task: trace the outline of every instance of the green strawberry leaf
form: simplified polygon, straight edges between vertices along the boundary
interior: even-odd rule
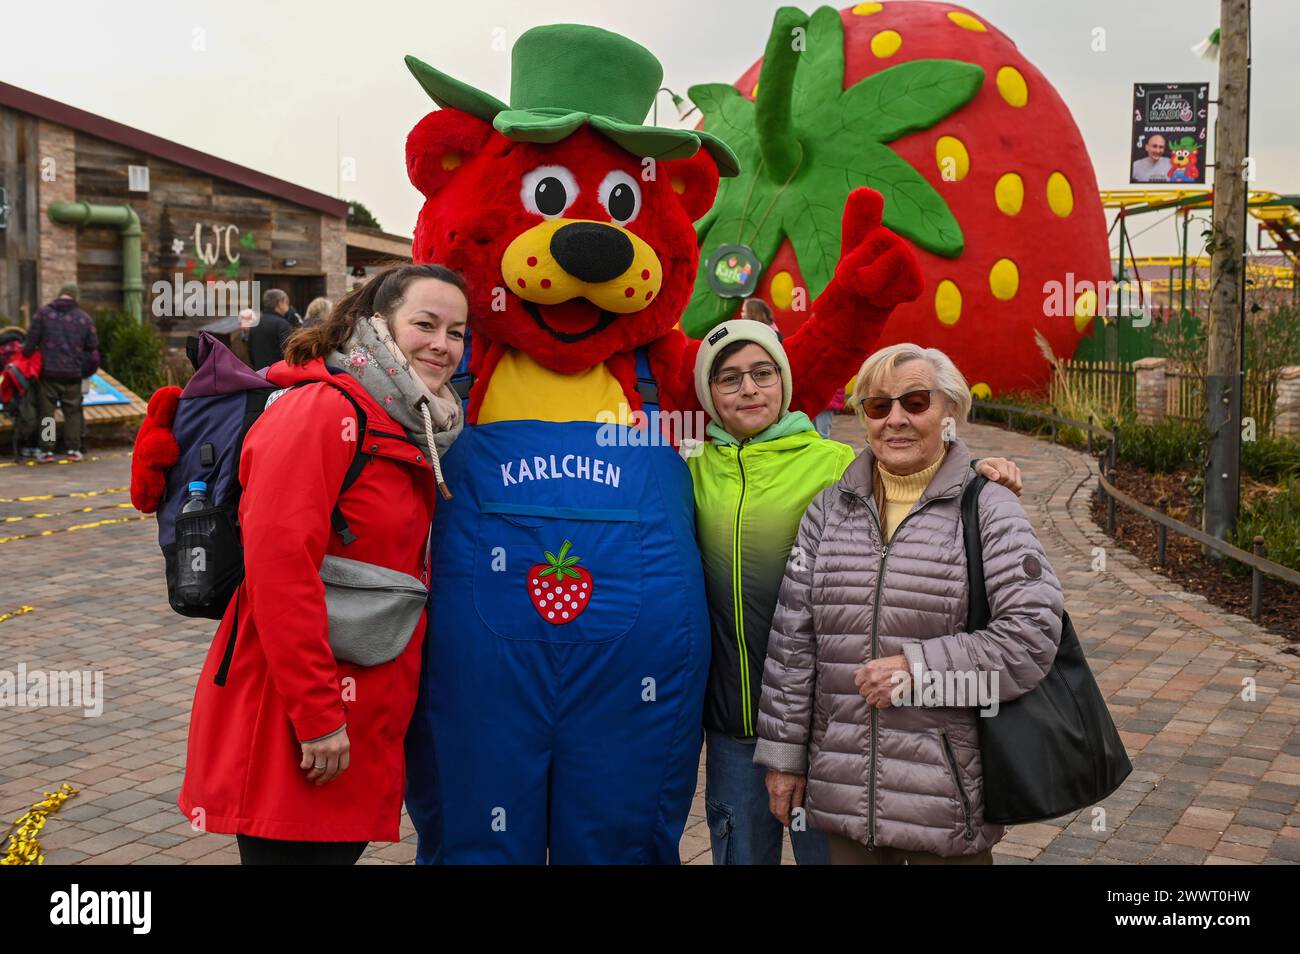
[[[812,113],[828,102],[834,101],[843,93],[844,70],[844,35],[841,15],[835,7],[823,6],[814,11],[806,26],[803,40],[804,48],[799,56],[799,66],[794,79],[793,113],[795,117]]]
[[[699,218],[695,223],[695,228],[697,236],[697,242],[699,236],[705,234],[710,227],[717,216],[716,204],[714,205]]]
[[[789,236],[797,258],[804,283],[814,296],[829,284],[840,255],[842,221],[844,200],[838,198],[839,189],[823,187],[819,189],[798,188],[789,190],[783,198],[781,209],[784,231]],[[816,183],[825,183],[824,179],[815,179]]]
[[[726,319],[740,305],[736,298],[724,298],[716,294],[709,285],[705,276],[704,263],[707,254],[702,251],[700,265],[697,272],[695,288],[681,318],[681,328],[688,337],[701,338],[711,329]]]
[[[933,253],[949,257],[959,256],[964,248],[964,238],[959,224],[945,201],[918,171],[886,146],[867,140],[854,153],[850,144],[842,141],[833,144],[835,156],[823,156],[823,164],[834,173],[829,179],[840,189],[839,183],[847,183],[850,189],[865,185],[881,193],[884,199],[883,225]]]
[[[754,103],[745,97],[734,87],[727,84],[713,83],[693,86],[688,89],[688,96],[699,109],[705,120],[704,129],[724,140],[735,152],[745,141],[754,137]]]
[[[809,22],[808,16],[795,7],[781,7],[776,12],[765,49],[757,86],[755,90],[755,121],[759,146],[770,180],[785,183],[800,164],[802,148],[795,134],[793,118],[793,94]]]
[[[708,283],[705,265],[714,250],[720,245],[744,243],[751,247],[760,261],[769,262],[781,243],[780,218],[772,202],[776,188],[764,178],[750,179],[755,187],[752,194],[748,194],[749,182],[739,190],[735,188],[734,180],[728,180],[729,188],[716,205],[717,215],[700,234],[700,261],[692,296],[681,318],[681,327],[688,336],[701,337],[731,314],[738,307],[739,299],[719,297]],[[761,229],[755,230],[770,208]]]
[[[745,98],[733,87],[723,84],[704,84],[690,87],[689,94],[702,113],[706,130],[724,140],[735,152],[745,168],[751,168],[759,155],[754,126],[754,104]],[[736,203],[735,211],[739,211],[739,202],[743,202],[744,191],[737,193],[734,178],[725,178],[720,181],[714,204],[695,224],[698,239],[703,239],[726,208]],[[745,177],[745,188],[748,188],[749,177]]]
[[[974,97],[983,83],[984,69],[974,64],[951,60],[927,59],[906,62],[867,77],[843,92],[839,98],[838,109],[842,117],[852,117],[852,122],[879,142],[889,142],[915,131],[929,128],[962,107]]]
[[[822,146],[815,175],[800,179],[782,195],[779,204],[783,230],[791,239],[810,298],[820,294],[831,280],[841,254],[843,208],[849,191],[863,185],[879,191],[884,198],[883,225],[934,253],[949,256],[959,255],[964,245],[961,229],[944,200],[912,166],[884,145],[855,129],[847,128]]]

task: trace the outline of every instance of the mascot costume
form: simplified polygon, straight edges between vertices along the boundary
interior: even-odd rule
[[[452,266],[468,280],[471,336],[456,383],[467,401],[467,426],[441,462],[453,498],[440,502],[434,519],[430,603],[419,700],[407,738],[407,808],[419,835],[418,861],[425,863],[674,863],[696,786],[710,639],[688,468],[674,445],[702,409],[694,391],[694,362],[700,344],[677,328],[695,284],[700,254],[693,222],[710,211],[721,177],[739,173],[738,158],[723,141],[705,132],[643,125],[663,78],[653,54],[625,37],[585,25],[547,25],[524,32],[513,49],[509,105],[408,56],[407,65],[438,108],[416,124],[407,141],[407,174],[425,199],[414,237],[413,260]],[[924,282],[906,242],[881,225],[882,197],[863,187],[848,194],[835,273],[786,349],[792,373],[790,409],[817,414],[872,348],[894,306],[917,298]],[[164,401],[154,400],[138,441],[132,484],[158,483],[175,450]]]
[[[674,863],[696,785],[710,641],[688,468],[655,423],[701,410],[693,385],[698,343],[675,328],[693,290],[700,255],[693,223],[710,209],[721,176],[736,175],[739,162],[726,143],[704,132],[643,126],[663,77],[652,53],[627,38],[589,26],[549,25],[524,32],[513,49],[509,105],[408,56],[410,69],[437,106],[408,136],[407,165],[412,183],[427,197],[415,233],[414,259],[455,267],[469,283],[471,324],[467,426],[442,462],[454,498],[439,505],[433,538],[435,560],[421,698],[407,739],[407,806],[419,835],[422,862],[520,863]],[[905,242],[881,226],[881,196],[862,188],[847,201],[837,272],[798,334],[786,341],[793,379],[792,409],[817,414],[858,367],[894,306],[921,293],[919,266]]]

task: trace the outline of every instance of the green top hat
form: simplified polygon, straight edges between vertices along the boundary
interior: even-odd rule
[[[532,28],[520,36],[513,49],[510,105],[447,75],[408,54],[406,64],[426,92],[440,107],[457,109],[491,122],[509,140],[546,143],[561,141],[585,123],[631,153],[663,160],[688,158],[702,146],[710,152],[723,176],[735,176],[739,170],[737,157],[719,138],[702,131],[642,125],[662,82],[662,66],[648,50],[629,39],[590,25],[556,24]]]

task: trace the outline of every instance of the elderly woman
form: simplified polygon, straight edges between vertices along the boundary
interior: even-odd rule
[[[993,483],[982,490],[979,509],[987,589],[993,619],[984,630],[966,632],[968,595],[960,507],[963,489],[974,476],[967,448],[954,432],[971,407],[967,383],[948,357],[937,350],[902,343],[872,354],[859,373],[852,401],[867,428],[868,445],[836,483],[815,497],[803,518],[773,619],[762,687],[755,762],[766,767],[770,809],[783,822],[805,801],[810,825],[827,833],[831,864],[991,864],[991,850],[1005,830],[983,819],[983,789],[976,719],[987,709],[1030,691],[1050,669],[1061,634],[1062,590],[1014,493]]]
[[[695,361],[697,396],[709,415],[708,443],[687,459],[694,485],[698,539],[703,560],[712,632],[712,654],[704,714],[706,734],[706,808],[714,864],[780,864],[782,852],[783,826],[769,813],[763,766],[754,764],[755,724],[768,637],[784,570],[802,517],[813,497],[838,480],[855,458],[851,446],[819,437],[805,413],[790,410],[790,365],[784,349],[772,327],[756,320],[727,320],[706,334]],[[789,825],[792,849],[798,864],[826,864],[829,860],[824,837],[803,823]],[[1019,469],[1005,459],[981,461],[982,473],[1019,491]]]

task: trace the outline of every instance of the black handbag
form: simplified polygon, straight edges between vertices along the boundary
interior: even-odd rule
[[[997,824],[1022,824],[1060,817],[1101,801],[1115,791],[1133,769],[1067,612],[1063,613],[1060,644],[1050,671],[1035,688],[1017,699],[1001,703],[995,716],[977,718],[984,786],[984,819]],[[987,479],[977,474],[967,486],[961,501],[969,590],[968,633],[987,627],[991,616],[984,576],[977,498]]]

